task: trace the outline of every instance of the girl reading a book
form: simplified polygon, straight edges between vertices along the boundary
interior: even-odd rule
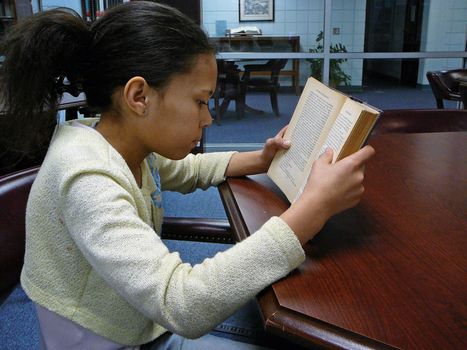
[[[211,122],[208,101],[216,86],[216,58],[206,35],[193,21],[166,5],[137,1],[113,7],[89,27],[78,15],[64,9],[50,10],[21,21],[0,45],[5,58],[1,69],[2,99],[12,123],[12,135],[27,146],[38,147],[41,134],[50,139],[47,154],[31,190],[26,213],[26,250],[21,282],[25,291],[35,304],[40,324],[43,347],[49,349],[82,349],[167,348],[176,344],[182,348],[242,349],[255,346],[207,334],[211,330],[267,286],[288,274],[304,261],[303,245],[315,235],[331,215],[357,204],[363,192],[364,165],[374,152],[369,146],[335,164],[331,164],[332,151],[328,151],[316,161],[303,194],[279,217],[273,217],[252,236],[194,267],[180,260],[179,253],[170,253],[160,237],[162,220],[161,191],[170,190],[186,193],[218,184],[229,176],[238,176],[266,171],[276,151],[288,147],[280,132],[259,151],[240,153],[189,154]],[[55,125],[56,105],[64,91],[84,91],[90,109],[100,114],[100,119],[82,119]]]

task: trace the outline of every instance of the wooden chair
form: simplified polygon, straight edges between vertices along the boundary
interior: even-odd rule
[[[217,60],[218,72],[218,77],[216,89],[213,95],[216,124],[221,125],[221,116],[227,109],[231,101],[235,101],[237,119],[243,118],[244,109],[243,104],[244,100],[241,95],[241,91],[239,71],[238,67],[232,61]],[[219,102],[222,98],[222,103]]]
[[[23,263],[25,244],[25,214],[27,201],[31,186],[36,177],[39,167],[33,167],[0,177],[0,294],[0,300],[9,293],[18,282]],[[165,218],[162,229],[164,239],[186,240],[217,243],[233,243],[230,227],[226,220],[195,218],[177,218]]]
[[[397,109],[393,110],[384,110],[371,135],[391,133],[412,133],[443,132],[467,131],[467,110],[451,109]]]
[[[277,117],[280,115],[279,111],[277,94],[280,85],[279,82],[280,71],[284,68],[287,63],[288,59],[272,59],[263,64],[253,64],[244,66],[244,72],[242,78],[242,91],[241,95],[245,100],[247,91],[264,91],[269,92],[271,104],[274,112]],[[260,76],[253,76],[253,72],[270,72],[270,74],[267,78]],[[242,104],[246,107],[245,103]]]
[[[30,188],[37,174],[38,167],[34,167],[25,170],[0,177],[0,282],[0,297],[9,292],[18,282],[23,262],[25,242],[25,215],[27,199],[29,194]]]
[[[467,69],[455,69],[457,70],[439,71],[430,71],[426,73],[427,78],[429,82],[431,88],[436,100],[437,106],[439,109],[443,109],[444,105],[443,100],[450,100],[454,101],[461,102],[462,100],[459,90],[459,85],[461,81],[467,82]],[[464,103],[464,108],[467,108],[467,107]]]

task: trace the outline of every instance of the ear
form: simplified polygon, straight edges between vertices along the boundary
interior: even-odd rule
[[[147,112],[148,104],[148,95],[150,92],[150,88],[145,79],[139,76],[135,76],[130,79],[125,85],[123,92],[123,99],[129,108],[131,110],[140,116],[144,116]]]

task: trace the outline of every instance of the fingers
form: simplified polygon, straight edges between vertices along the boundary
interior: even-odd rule
[[[287,129],[288,125],[286,125],[280,130],[274,138],[276,142],[276,144],[281,148],[289,149],[287,148],[289,148],[291,144],[290,140],[285,140],[284,137],[285,133]]]
[[[283,138],[287,129],[288,125],[285,126],[281,129],[277,135],[278,136],[282,138]]]
[[[343,160],[343,161],[347,160],[347,162],[349,162],[354,163],[356,167],[360,167],[363,165],[370,159],[374,156],[375,152],[374,148],[371,146],[367,145],[358,151],[353,154],[350,155]]]
[[[333,155],[333,151],[330,147],[326,148],[325,152],[320,155],[318,159],[321,161],[325,162],[326,164],[330,164],[332,163]]]
[[[265,147],[268,148],[274,149],[289,148],[290,146],[290,141],[282,139],[283,138],[274,137],[276,138],[270,138],[266,140]]]
[[[275,149],[286,149],[290,148],[291,144],[290,140],[285,140],[283,137],[288,126],[284,126],[278,133],[274,138],[271,138],[266,141],[266,146],[268,147],[272,147]]]
[[[286,140],[282,139],[281,141],[282,145],[282,147],[286,149],[290,148],[291,144],[291,141],[290,140]]]

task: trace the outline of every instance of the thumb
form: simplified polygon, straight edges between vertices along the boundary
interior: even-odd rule
[[[331,148],[327,147],[324,153],[321,154],[319,158],[320,160],[327,164],[331,164],[332,163],[333,155],[333,151]]]

